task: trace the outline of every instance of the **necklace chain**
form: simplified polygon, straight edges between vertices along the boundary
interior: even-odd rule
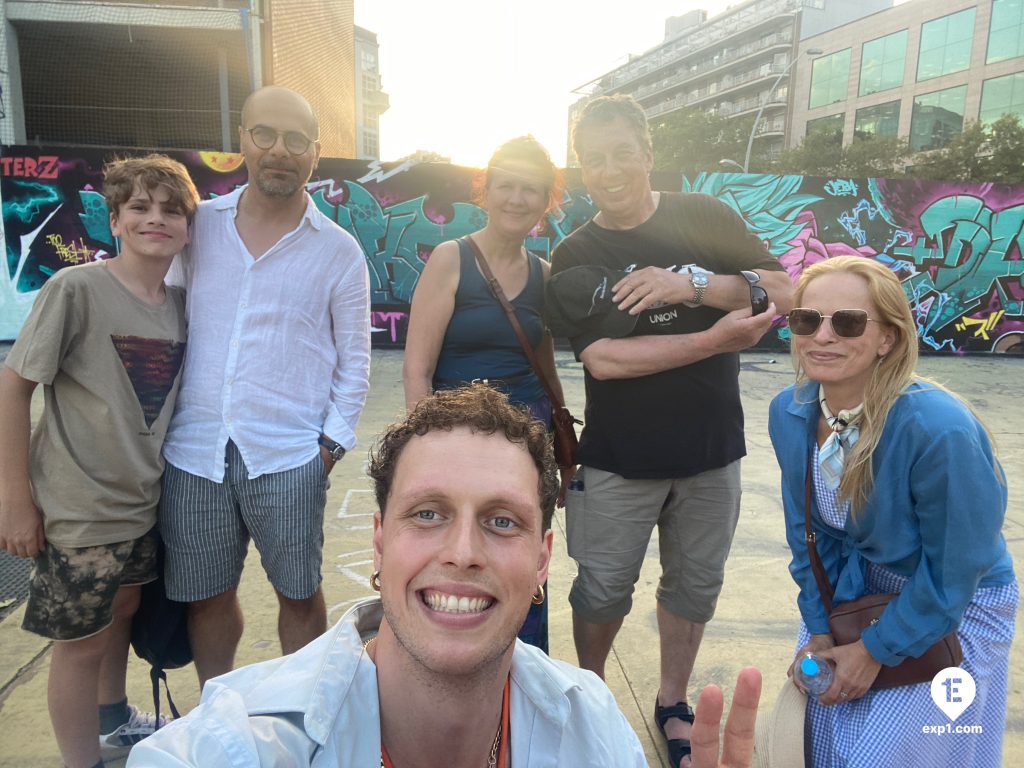
[[[502,729],[502,724],[500,720],[490,752],[487,765],[487,768],[495,768],[497,761],[497,755],[501,743]],[[380,764],[380,768],[386,768],[385,761],[383,754],[383,746]]]
[[[497,764],[497,755],[501,743],[503,722],[500,717],[498,726],[492,746],[488,757],[487,768],[494,768]],[[369,646],[375,641],[376,635],[363,643],[363,650],[369,652]],[[383,753],[383,744],[380,764],[380,768],[386,768]]]

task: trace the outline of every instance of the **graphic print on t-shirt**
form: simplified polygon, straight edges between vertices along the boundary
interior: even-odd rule
[[[111,334],[111,339],[128,375],[141,407],[148,427],[158,418],[183,362],[185,343],[162,339],[153,339]]]

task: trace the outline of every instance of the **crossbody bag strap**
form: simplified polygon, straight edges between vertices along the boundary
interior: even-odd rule
[[[515,333],[532,368],[542,385],[555,411],[564,409],[564,403],[554,390],[545,375],[535,354],[516,316],[515,311],[489,267],[483,253],[472,237],[467,235],[464,239],[471,249],[492,293],[502,307]]]
[[[821,598],[827,614],[831,613],[833,592],[831,585],[826,575],[824,567],[816,548],[816,535],[812,528],[811,513],[811,481],[813,472],[812,459],[809,455],[806,471],[805,496],[805,535],[811,567],[815,577]]]

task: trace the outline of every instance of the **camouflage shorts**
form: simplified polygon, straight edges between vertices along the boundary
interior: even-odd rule
[[[155,527],[140,538],[124,542],[81,548],[59,548],[48,542],[45,549],[35,560],[30,579],[28,604],[22,626],[26,630],[53,640],[79,640],[98,633],[112,623],[112,608],[115,595],[120,587],[144,584],[157,578],[157,559],[158,537]]]

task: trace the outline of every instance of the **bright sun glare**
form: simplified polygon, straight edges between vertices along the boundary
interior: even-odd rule
[[[710,16],[725,9],[725,0],[708,2],[648,0],[607,4],[590,0],[522,0],[516,3],[495,3],[476,0],[439,0],[430,4],[405,0],[355,0],[355,23],[377,34],[383,90],[389,94],[391,107],[380,119],[381,160],[394,160],[420,150],[436,152],[461,165],[484,166],[497,145],[514,136],[531,133],[546,146],[556,164],[567,164],[567,109],[578,97],[570,92],[662,41],[665,18],[703,7]]]

